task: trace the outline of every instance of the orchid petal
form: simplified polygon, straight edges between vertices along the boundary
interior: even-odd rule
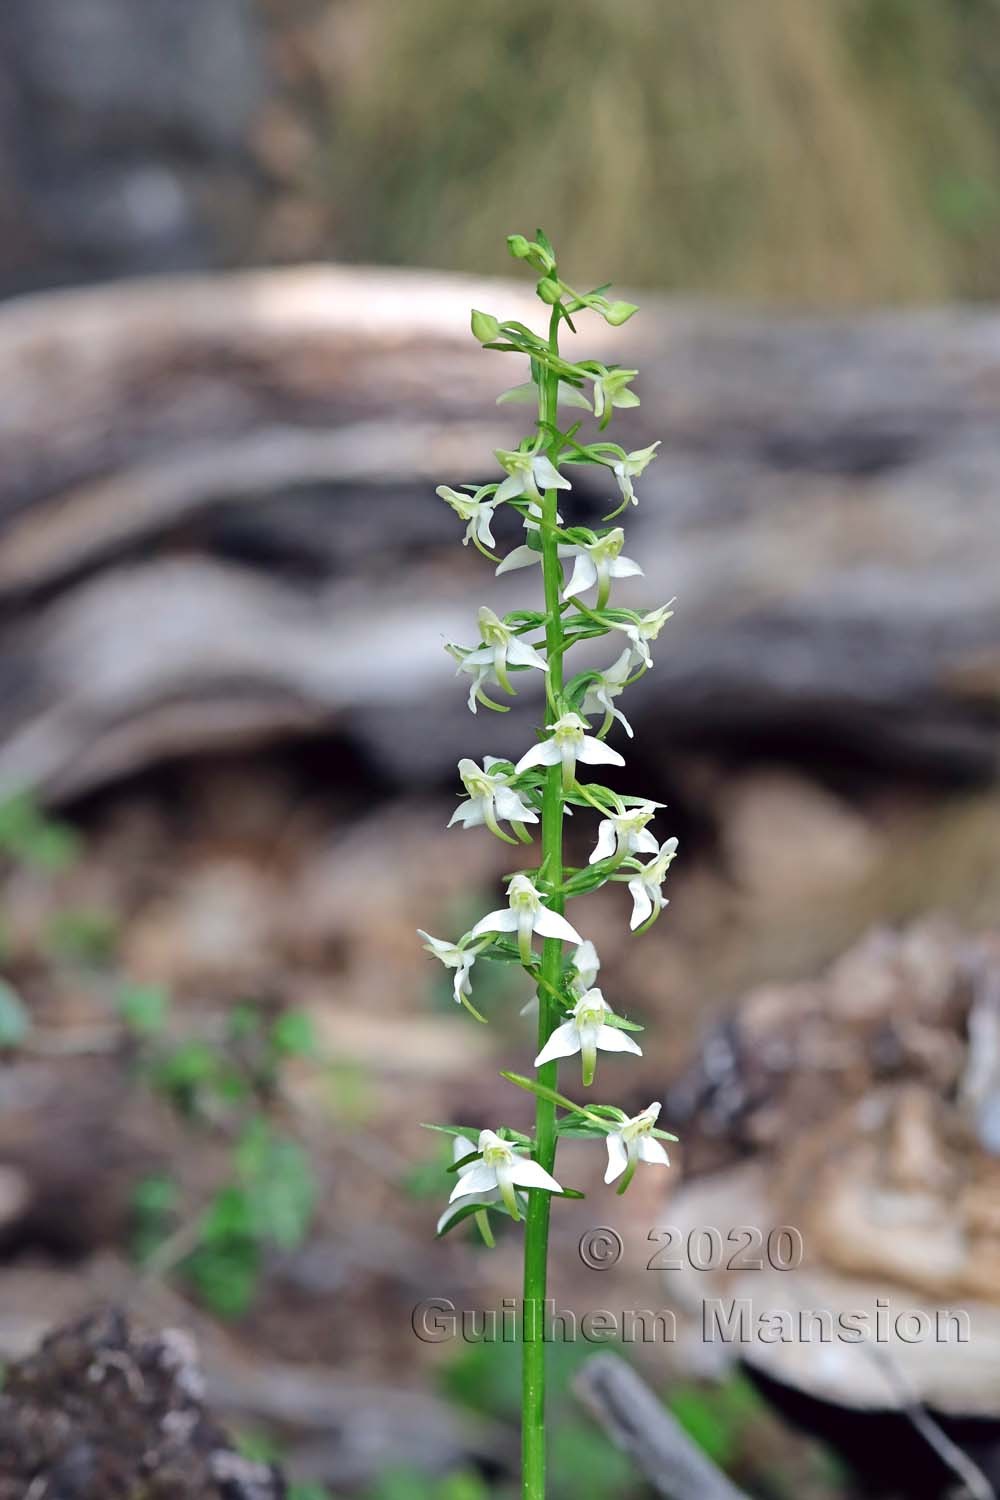
[[[623,1139],[620,1133],[615,1132],[608,1135],[606,1139],[609,1160],[604,1179],[605,1183],[611,1183],[624,1173],[628,1164],[628,1152]]]
[[[527,643],[513,636],[507,646],[507,659],[513,665],[519,665],[535,667],[547,672],[548,664],[538,651]]]
[[[527,545],[521,545],[512,550],[496,568],[495,573],[499,575],[529,566],[540,563],[542,559],[540,552]]]
[[[613,856],[617,847],[617,842],[615,826],[612,820],[606,819],[601,822],[599,826],[597,842],[588,862],[593,864]]]
[[[598,579],[598,570],[592,558],[586,553],[581,553],[576,558],[573,573],[569,582],[563,591],[563,597],[567,599],[573,597],[591,587]]]
[[[649,1164],[656,1164],[669,1166],[669,1158],[666,1150],[659,1140],[649,1136],[639,1138],[637,1154],[640,1160]]]
[[[634,931],[652,914],[654,908],[652,899],[645,883],[637,876],[628,882],[628,888],[633,898],[633,910],[630,922],[630,929]]]
[[[560,473],[546,456],[538,455],[533,459],[532,468],[536,483],[540,489],[548,490],[553,489],[572,489],[571,482]]]
[[[562,1189],[556,1180],[535,1161],[522,1158],[518,1158],[510,1171],[511,1180],[519,1187],[543,1189],[555,1193],[562,1193]]]
[[[581,1038],[579,1028],[574,1021],[567,1021],[555,1029],[533,1062],[536,1068],[557,1059],[573,1056],[581,1051]]]
[[[617,1027],[602,1025],[597,1032],[596,1045],[599,1050],[622,1053],[627,1052],[635,1055],[642,1056],[641,1048],[625,1031]]]
[[[449,1204],[462,1197],[475,1195],[497,1189],[497,1174],[495,1168],[481,1162],[472,1166],[470,1171],[460,1176],[449,1197]]]
[[[577,760],[591,765],[606,764],[625,766],[625,760],[618,752],[604,742],[593,737],[585,736],[575,752]]]
[[[516,764],[515,770],[519,774],[532,767],[558,764],[560,757],[559,748],[552,739],[538,743],[526,752]]]
[[[491,912],[480,920],[472,929],[471,936],[477,936],[484,932],[507,931],[516,931],[518,924],[517,914],[508,907]]]
[[[562,916],[543,906],[534,916],[533,929],[539,936],[580,944],[582,939],[576,929]]]

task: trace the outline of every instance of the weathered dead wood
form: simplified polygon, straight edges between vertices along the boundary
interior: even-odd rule
[[[617,1356],[605,1353],[594,1356],[584,1364],[573,1382],[577,1396],[615,1444],[628,1455],[657,1493],[669,1500],[749,1500],[745,1492],[736,1488],[698,1447],[631,1366]]]
[[[32,297],[0,308],[0,785],[32,779],[54,796],[72,795],[169,756],[311,731],[350,733],[387,773],[435,778],[447,772],[463,707],[441,640],[470,641],[485,578],[480,558],[455,555],[456,521],[431,493],[434,479],[490,478],[489,448],[516,436],[524,416],[492,405],[500,383],[524,372],[482,355],[466,335],[470,303],[532,316],[524,289],[427,274],[313,269],[153,282]],[[772,321],[656,302],[624,330],[587,329],[587,350],[643,366],[643,405],[628,428],[635,447],[663,432],[663,454],[644,479],[629,548],[645,562],[648,580],[621,597],[637,604],[679,595],[677,615],[659,646],[656,671],[635,690],[636,715],[668,725],[670,742],[735,750],[779,742],[803,758],[860,759],[962,779],[995,773],[1000,719],[1000,320],[991,313],[906,314],[832,322]],[[597,520],[611,491],[592,470],[576,470],[574,501],[580,519]],[[503,754],[515,727],[491,716],[481,749]],[[531,596],[531,580],[516,574],[495,591],[513,606]]]

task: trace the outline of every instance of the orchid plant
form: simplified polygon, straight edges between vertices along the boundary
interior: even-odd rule
[[[603,1139],[608,1157],[605,1180],[625,1192],[639,1163],[668,1164],[657,1102],[633,1117],[612,1104],[577,1104],[557,1091],[559,1060],[579,1058],[583,1088],[593,1086],[600,1053],[642,1055],[632,1034],[643,1029],[616,1013],[596,983],[601,961],[564,913],[567,901],[609,883],[626,883],[633,902],[630,928],[643,933],[667,904],[661,890],[678,841],[658,839],[649,827],[663,804],[580,779],[581,768],[626,764],[607,738],[618,723],[630,738],[632,729],[614,700],[652,666],[651,648],[671,613],[669,604],[645,613],[611,602],[612,588],[643,573],[624,553],[625,529],[612,523],[638,499],[634,484],[655,457],[657,444],[632,452],[602,437],[616,413],[640,404],[631,386],[638,372],[584,359],[572,360],[560,351],[560,333],[586,310],[620,326],[638,309],[605,296],[606,288],[580,294],[560,279],[553,247],[540,230],[533,241],[516,234],[507,239],[510,253],[538,274],[537,294],[550,310],[547,337],[479,310],[472,312],[472,332],[484,347],[526,357],[531,379],[498,398],[502,402],[534,402],[538,411],[533,430],[516,449],[495,452],[503,477],[493,483],[436,491],[465,524],[465,536],[502,574],[537,564],[541,568],[543,609],[514,611],[502,618],[486,605],[479,610],[479,644],[446,646],[462,674],[470,675],[469,709],[507,710],[492,694],[515,695],[515,680],[538,673],[545,683],[546,719],[535,744],[515,762],[491,757],[459,760],[458,773],[466,794],[450,821],[467,829],[479,826],[519,849],[534,842],[528,825],[541,825],[539,861],[508,876],[505,905],[487,914],[454,942],[421,933],[428,951],[454,973],[454,999],[482,1021],[473,1004],[472,966],[480,960],[520,963],[538,996],[536,1076],[502,1075],[535,1097],[535,1127],[530,1137],[510,1128],[431,1127],[452,1136],[454,1187],[438,1225],[439,1235],[472,1218],[490,1245],[492,1213],[524,1222],[522,1493],[524,1500],[543,1500],[545,1493],[545,1348],[543,1326],[551,1200],[578,1195],[553,1176],[559,1137]],[[566,467],[594,466],[619,492],[600,532],[566,521],[558,508],[572,509],[572,481]],[[567,867],[563,853],[564,819],[574,808],[598,815],[594,845],[586,866]],[[568,673],[567,658],[572,647],[609,636],[617,653],[609,666]],[[524,541],[502,559],[496,555],[492,524],[501,505],[516,511],[524,526]],[[585,438],[581,416],[564,427],[560,408],[588,413],[597,425],[597,437]]]

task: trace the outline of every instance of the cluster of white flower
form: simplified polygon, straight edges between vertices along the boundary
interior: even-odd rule
[[[674,837],[661,842],[648,827],[664,804],[577,779],[580,766],[624,766],[624,757],[606,742],[614,723],[634,734],[615,700],[652,666],[651,648],[671,614],[670,604],[646,613],[610,605],[613,585],[642,575],[640,566],[622,553],[626,534],[620,525],[598,531],[566,524],[556,508],[560,493],[568,510],[573,485],[561,466],[587,464],[610,473],[621,497],[608,522],[638,502],[634,482],[654,459],[658,443],[630,453],[610,441],[582,442],[579,422],[563,432],[557,410],[564,405],[592,413],[603,432],[616,411],[640,404],[630,385],[638,372],[590,361],[570,362],[558,352],[559,323],[589,308],[616,326],[636,309],[596,293],[578,294],[558,279],[551,247],[541,234],[534,243],[512,236],[511,252],[543,273],[537,291],[552,312],[548,342],[524,326],[475,311],[472,330],[483,345],[528,356],[532,380],[500,397],[501,401],[537,400],[539,415],[535,432],[516,449],[495,452],[504,477],[493,483],[436,491],[466,524],[464,540],[492,559],[500,576],[538,563],[544,571],[545,612],[518,611],[502,618],[485,605],[479,612],[479,644],[447,647],[462,674],[470,676],[469,707],[504,711],[487,690],[513,695],[516,675],[538,671],[546,683],[547,723],[538,741],[515,762],[494,757],[459,760],[458,772],[466,794],[450,820],[466,828],[482,826],[511,846],[531,844],[529,825],[542,825],[541,861],[508,877],[506,905],[486,914],[454,943],[421,933],[428,951],[453,972],[455,1000],[472,1010],[472,968],[480,958],[520,962],[537,990],[539,1026],[536,1081],[508,1075],[552,1112],[553,1140],[543,1152],[538,1140],[504,1128],[473,1133],[451,1126],[457,1180],[438,1232],[474,1214],[482,1227],[487,1209],[522,1218],[529,1194],[565,1192],[550,1171],[559,1134],[604,1138],[609,1156],[605,1180],[627,1187],[638,1162],[668,1164],[655,1102],[633,1117],[612,1105],[577,1106],[550,1087],[559,1060],[580,1055],[584,1087],[594,1081],[598,1052],[643,1055],[631,1033],[642,1029],[614,1012],[595,983],[600,965],[596,950],[563,915],[564,901],[613,880],[626,883],[632,899],[631,930],[646,930],[667,904],[662,888],[678,844]],[[596,842],[583,870],[565,870],[562,861],[562,818],[575,807],[599,812]],[[617,633],[627,644],[610,666],[564,679],[565,654],[575,643]],[[518,512],[525,540],[500,559],[493,529],[501,506]],[[543,943],[541,958],[533,947],[536,935]],[[560,944],[575,945],[567,958]]]

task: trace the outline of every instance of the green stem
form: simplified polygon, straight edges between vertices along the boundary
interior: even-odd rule
[[[530,1193],[526,1222],[522,1321],[523,1357],[522,1414],[522,1500],[544,1500],[546,1487],[544,1302],[546,1297],[550,1194],[542,1192]],[[557,492],[553,490],[544,495],[541,533],[550,701],[557,705],[563,690],[563,634],[560,594],[563,580],[556,531]],[[560,764],[548,768],[543,792],[541,865],[551,888],[558,891],[563,882],[563,790]],[[557,992],[562,963],[562,942],[547,938],[543,946],[538,997],[538,1045],[541,1050],[558,1020]],[[536,1158],[546,1171],[553,1172],[556,1148],[556,1110],[553,1101],[537,1098],[535,1128]],[[540,421],[556,425],[558,376],[546,368],[540,390]],[[554,1091],[558,1080],[558,1065],[555,1061],[538,1070],[538,1081]],[[550,320],[549,349],[558,355],[559,310],[554,306]],[[547,455],[556,463],[560,449],[560,439],[552,438]],[[558,894],[549,903],[554,910],[562,912],[564,901]]]

